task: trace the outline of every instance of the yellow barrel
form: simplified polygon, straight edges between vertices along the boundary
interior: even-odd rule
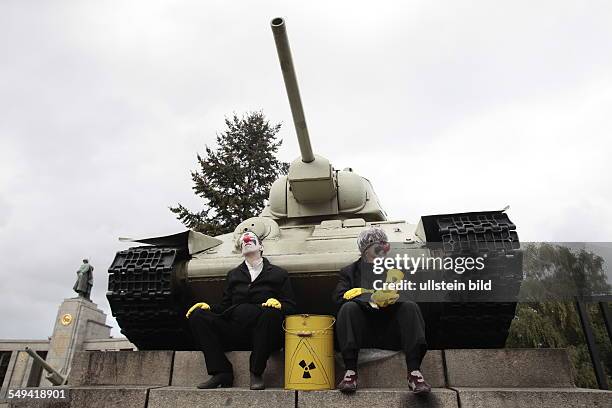
[[[302,390],[322,390],[335,388],[333,330],[335,320],[332,316],[322,315],[292,315],[285,318],[285,389]]]

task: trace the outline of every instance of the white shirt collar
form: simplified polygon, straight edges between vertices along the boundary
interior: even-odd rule
[[[261,258],[252,265],[245,258],[245,263],[248,269],[249,273],[251,277],[251,282],[253,282],[259,275],[263,269],[263,258]]]

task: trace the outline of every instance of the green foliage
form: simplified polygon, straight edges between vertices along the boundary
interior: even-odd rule
[[[541,313],[540,311],[528,304],[520,304],[513,322],[506,344],[508,347],[545,348],[554,347],[552,348],[563,347],[564,340],[561,334],[554,325],[551,318]]]
[[[546,303],[532,304],[522,303],[518,305],[517,314],[512,324],[505,347],[524,348],[567,348],[570,357],[577,386],[587,388],[598,388],[591,361],[574,304],[570,302],[544,302]],[[604,367],[608,377],[608,382],[612,385],[612,348],[606,332],[605,326],[597,305],[588,305],[589,316]]]
[[[204,208],[198,212],[192,212],[181,204],[169,208],[186,227],[212,236],[230,232],[243,220],[258,215],[263,209],[272,183],[282,174],[287,174],[289,163],[280,162],[275,156],[282,142],[275,137],[281,128],[281,124],[270,124],[261,111],[248,113],[239,118],[235,113],[231,118],[225,118],[226,129],[216,135],[217,150],[205,146],[205,156],[197,155],[199,170],[190,172],[194,183],[193,190],[204,202]]]
[[[577,294],[592,295],[610,293],[610,287],[603,267],[604,263],[603,258],[584,249],[576,249],[544,243],[527,245],[524,251],[524,274],[525,280],[521,289],[521,301],[537,301],[543,299],[559,299],[571,297]]]
[[[603,258],[584,250],[573,250],[548,244],[532,244],[526,247],[524,254],[524,269],[525,279],[521,292],[522,303],[518,305],[506,344],[507,347],[567,348],[572,364],[577,387],[597,388],[596,379],[574,301],[540,301],[544,299],[568,299],[568,294],[577,293],[609,293],[610,289],[603,269],[604,263]],[[608,378],[608,382],[612,385],[612,349],[599,308],[596,304],[590,304],[587,308],[595,337]]]

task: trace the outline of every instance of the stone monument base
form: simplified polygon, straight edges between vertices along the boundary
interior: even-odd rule
[[[98,308],[96,304],[89,300],[81,297],[64,299],[59,308],[49,346],[46,362],[64,376],[68,376],[74,353],[83,350],[83,343],[88,340],[110,338],[111,327],[106,324],[106,314]],[[44,377],[41,382],[41,386],[52,386]]]
[[[274,354],[270,359],[266,373],[275,378],[267,378],[269,388],[263,391],[248,390],[248,352],[230,352],[228,356],[234,365],[236,387],[210,390],[199,390],[194,386],[207,378],[201,352],[175,351],[77,352],[67,386],[62,386],[71,393],[72,402],[42,403],[38,401],[12,401],[10,407],[92,408],[131,407],[138,408],[159,408],[173,406],[192,408],[224,406],[238,408],[306,408],[310,407],[391,408],[494,408],[501,407],[568,408],[606,408],[612,406],[612,392],[598,390],[575,388],[568,356],[564,349],[519,349],[475,350],[433,350],[429,351],[422,365],[423,374],[433,387],[431,394],[424,396],[414,395],[407,387],[404,357],[401,353],[359,367],[360,389],[353,395],[343,395],[338,390],[315,391],[296,391],[282,389],[284,360],[282,353]],[[336,372],[342,373],[342,367],[338,364]]]

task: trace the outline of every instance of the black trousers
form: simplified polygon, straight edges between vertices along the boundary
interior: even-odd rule
[[[360,348],[378,348],[392,350],[402,350],[405,354],[408,372],[419,369],[427,350],[425,334],[425,324],[419,306],[413,302],[399,302],[381,309],[374,309],[365,304],[350,301],[343,304],[337,316],[336,329],[337,339],[346,369],[356,371],[359,351]]]
[[[268,358],[272,352],[282,348],[284,340],[282,325],[284,314],[278,309],[251,304],[241,304],[234,308],[229,315],[225,316],[200,309],[195,310],[190,316],[189,323],[195,340],[204,354],[208,373],[212,375],[225,372],[232,372],[232,365],[225,355],[225,351],[238,350],[252,350],[250,358],[250,371],[258,376],[264,372]]]

